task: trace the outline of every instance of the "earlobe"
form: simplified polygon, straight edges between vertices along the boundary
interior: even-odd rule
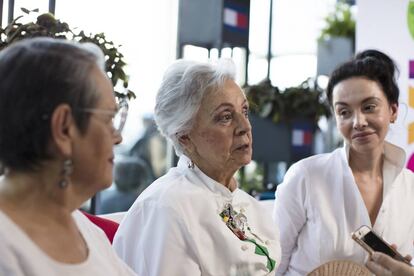
[[[190,138],[188,134],[179,136],[178,140],[180,144],[184,150],[186,154],[187,154],[191,153],[192,149],[192,143]]]
[[[74,122],[70,106],[66,104],[61,104],[54,110],[52,114],[50,123],[52,140],[56,147],[59,152],[64,156],[71,156],[72,152],[72,143],[73,137],[72,129],[74,126]]]
[[[178,140],[182,147],[186,147],[184,146],[187,145],[189,143],[190,139],[188,135],[180,135],[178,138]]]

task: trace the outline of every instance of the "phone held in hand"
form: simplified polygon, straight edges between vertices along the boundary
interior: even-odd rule
[[[375,251],[383,253],[399,261],[401,261],[409,265],[411,265],[409,261],[406,259],[398,252],[393,248],[377,234],[369,227],[365,225],[363,225],[351,234],[353,239],[367,251],[371,255]]]

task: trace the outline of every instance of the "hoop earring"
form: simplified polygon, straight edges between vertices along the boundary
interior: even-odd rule
[[[188,163],[188,168],[190,169],[194,169],[194,165],[195,166],[193,161],[191,159]]]
[[[59,182],[58,184],[61,189],[62,187],[62,189],[67,187],[69,183],[69,179],[68,179],[70,175],[73,171],[73,163],[71,159],[67,159],[63,162],[63,166],[61,174],[62,178]]]

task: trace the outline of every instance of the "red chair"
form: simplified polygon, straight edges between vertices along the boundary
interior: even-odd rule
[[[86,212],[82,211],[83,214],[93,223],[102,229],[105,233],[111,243],[112,244],[114,236],[119,226],[117,222],[97,216],[90,214]]]

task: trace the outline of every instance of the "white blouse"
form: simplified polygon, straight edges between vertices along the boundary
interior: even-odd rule
[[[330,260],[347,259],[363,264],[368,254],[351,238],[351,233],[362,225],[369,225],[388,242],[396,244],[400,253],[413,255],[414,227],[414,174],[404,168],[405,154],[401,148],[386,142],[384,155],[383,178],[384,187],[383,192],[383,201],[374,225],[371,224],[368,212],[354,179],[352,172],[348,164],[349,146],[336,150],[331,153],[318,155],[302,160],[291,166],[277,190],[274,211],[274,218],[280,230],[282,253],[282,260],[277,275],[304,275],[320,265]]]
[[[89,251],[88,257],[84,262],[77,264],[68,264],[59,262],[51,258],[38,247],[23,230],[14,223],[7,215],[0,211],[0,275],[21,276],[58,276],[62,275],[67,276],[85,276],[96,275],[121,276],[136,275],[128,266],[119,259],[112,248],[109,241],[103,231],[90,222],[88,218],[78,211],[73,212],[73,217],[88,247]]]
[[[276,266],[280,263],[280,249],[278,231],[271,218],[271,213],[261,206],[258,201],[240,189],[230,192],[226,187],[210,178],[197,168],[188,168],[188,158],[182,155],[176,168],[172,168],[168,173],[149,186],[139,197],[123,219],[115,236],[113,245],[119,256],[140,275],[155,276],[169,276],[173,275],[188,276],[206,275],[217,276],[229,276],[231,271],[235,272],[239,267],[248,267],[257,275],[274,275]],[[248,225],[245,229],[246,235],[267,252],[267,257],[254,243],[239,239],[230,229],[220,215],[229,203],[237,213],[245,215]]]

